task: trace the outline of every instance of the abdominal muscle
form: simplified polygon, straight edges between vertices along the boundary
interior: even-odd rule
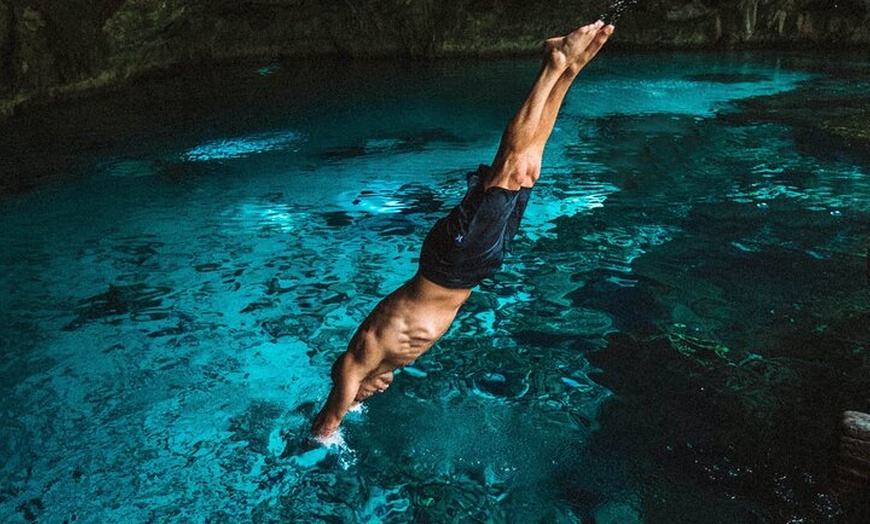
[[[469,289],[448,289],[433,283],[418,274],[411,280],[383,300],[362,324],[350,344],[349,351],[360,360],[374,365],[368,376],[376,376],[409,365],[432,346],[449,328],[459,309],[471,293]]]

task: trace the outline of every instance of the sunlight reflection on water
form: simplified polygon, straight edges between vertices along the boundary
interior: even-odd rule
[[[291,131],[260,133],[244,137],[219,139],[195,147],[182,154],[187,161],[208,161],[234,159],[277,150],[298,149],[298,143],[301,138],[298,133]]]

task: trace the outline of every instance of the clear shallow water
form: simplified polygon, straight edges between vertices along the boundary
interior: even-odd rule
[[[297,444],[328,390],[328,366],[376,301],[414,274],[419,245],[429,226],[461,197],[464,172],[492,159],[503,125],[524,96],[538,65],[531,60],[423,65],[379,63],[254,65],[208,74],[194,73],[20,117],[3,128],[6,194],[1,201],[0,287],[3,409],[0,421],[0,519],[11,522],[290,522],[839,522],[850,518],[829,479],[840,410],[865,407],[870,329],[865,264],[870,188],[867,151],[809,124],[867,97],[870,64],[850,56],[823,68],[806,55],[604,55],[581,77],[568,99],[545,156],[545,168],[514,251],[500,276],[474,293],[447,337],[344,425],[345,446],[307,452]]]

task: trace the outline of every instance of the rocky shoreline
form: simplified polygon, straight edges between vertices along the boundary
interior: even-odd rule
[[[587,2],[578,10],[577,3],[563,0],[521,2],[517,0],[349,0],[331,5],[311,0],[252,0],[248,2],[191,0],[67,0],[58,3],[45,0],[1,0],[0,5],[0,115],[7,115],[26,105],[51,101],[116,85],[150,72],[184,64],[200,64],[244,58],[311,57],[315,56],[436,58],[440,57],[517,55],[537,52],[542,35],[555,34],[607,12],[611,2]],[[620,28],[611,48],[651,50],[669,49],[850,48],[870,49],[870,0],[847,0],[833,4],[811,0],[653,0],[629,5],[617,22]]]

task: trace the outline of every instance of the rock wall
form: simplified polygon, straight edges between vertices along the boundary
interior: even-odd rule
[[[325,54],[429,57],[447,55],[523,53],[537,49],[542,36],[567,30],[578,23],[612,11],[611,0],[531,0],[346,0],[339,2],[305,0],[0,0],[0,114],[24,100],[49,97],[114,83],[141,72],[185,62],[230,59],[243,56],[291,56]],[[648,49],[673,48],[819,46],[833,47],[854,46],[870,47],[870,0],[658,0],[643,0],[630,5],[616,23],[620,28],[611,46]]]

